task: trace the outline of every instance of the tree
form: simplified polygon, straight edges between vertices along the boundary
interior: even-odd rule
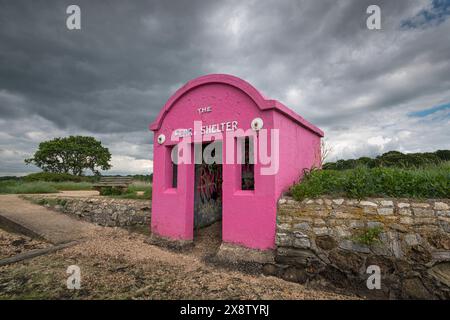
[[[111,155],[108,149],[102,146],[101,142],[92,137],[86,136],[71,136],[63,138],[56,138],[52,140],[41,142],[38,149],[32,158],[25,159],[25,164],[33,164],[40,168],[45,172],[66,173],[71,173],[79,176],[83,175],[83,170],[88,169],[98,176],[99,172],[98,169],[107,170],[111,168],[110,162]]]
[[[436,156],[437,156],[443,161],[450,161],[450,150],[438,150],[435,152]]]

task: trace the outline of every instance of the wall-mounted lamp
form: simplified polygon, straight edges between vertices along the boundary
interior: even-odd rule
[[[251,124],[251,128],[255,131],[260,131],[258,130],[262,129],[263,125],[263,120],[260,118],[256,118],[252,120]]]
[[[159,144],[163,144],[165,142],[165,138],[166,139],[164,134],[160,134],[157,139],[157,140]]]

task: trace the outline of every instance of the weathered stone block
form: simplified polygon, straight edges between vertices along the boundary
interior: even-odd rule
[[[342,240],[339,244],[339,246],[340,248],[345,250],[363,253],[370,253],[370,251],[369,247],[366,246],[352,241],[350,240]]]
[[[321,227],[317,228],[313,228],[313,232],[317,235],[326,235],[330,234],[330,229],[326,227]]]
[[[414,219],[410,217],[408,217],[404,216],[406,217],[401,217],[400,219],[400,223],[408,225],[410,225],[414,224]]]
[[[434,209],[437,210],[448,210],[450,209],[449,205],[443,202],[435,202],[434,205]]]
[[[415,216],[423,217],[427,217],[434,216],[434,211],[432,209],[414,208],[413,207],[413,212]]]
[[[295,238],[293,241],[293,247],[297,248],[306,249],[310,248],[311,247],[311,243],[309,238],[305,237],[307,238]]]
[[[293,228],[296,229],[306,231],[310,231],[311,229],[311,227],[309,223],[305,222],[300,222],[302,223],[297,223],[293,225]]]
[[[338,238],[346,238],[351,236],[352,235],[348,228],[347,227],[342,225],[343,226],[335,226],[337,227],[333,228],[332,233],[333,234]]]
[[[381,206],[386,207],[393,207],[394,204],[393,201],[389,200],[381,200],[380,202]]]
[[[438,250],[431,253],[432,257],[433,260],[438,261],[450,261],[450,251],[448,250]]]
[[[367,223],[367,227],[370,228],[380,228],[384,226],[384,224],[380,222],[376,221],[368,221]]]
[[[341,219],[353,219],[358,217],[351,213],[344,211],[337,211],[333,210],[331,215],[336,218]]]
[[[363,206],[376,207],[374,208],[378,207],[376,203],[369,201],[360,201],[359,205],[360,204],[362,206]]]
[[[419,244],[420,242],[420,236],[417,234],[406,234],[404,237],[404,239],[407,245],[411,246],[415,246]]]
[[[285,231],[290,230],[290,225],[286,223],[282,223],[277,225],[277,229],[281,231]]]
[[[352,228],[356,229],[360,228],[364,228],[365,227],[365,223],[363,221],[359,220],[352,220],[349,222],[349,226]]]
[[[429,274],[438,281],[443,284],[450,288],[450,263],[446,262],[447,263],[441,263],[434,266],[430,269],[428,271]]]
[[[275,261],[281,264],[292,265],[307,266],[313,263],[320,263],[320,261],[315,254],[311,251],[307,249],[300,249],[282,248],[278,248],[276,252]]]
[[[277,233],[276,236],[276,245],[279,246],[291,246],[292,244],[292,239],[288,234],[284,233]]]
[[[314,219],[313,223],[314,223],[315,226],[325,226],[326,224],[326,222],[322,219]]]
[[[398,211],[399,214],[402,215],[407,216],[411,216],[412,214],[411,209],[407,208],[400,208]]]
[[[435,218],[433,217],[416,217],[414,220],[414,224],[418,225],[427,224],[436,224],[437,222]]]
[[[436,214],[439,216],[446,217],[450,217],[450,211],[436,211]]]
[[[411,204],[413,208],[429,208],[430,206],[430,204],[428,203],[420,203],[414,202]]]
[[[392,215],[394,212],[393,208],[378,208],[377,211],[378,214],[381,215]]]
[[[374,207],[366,206],[364,207],[363,208],[363,213],[368,214],[377,214],[377,207]]]

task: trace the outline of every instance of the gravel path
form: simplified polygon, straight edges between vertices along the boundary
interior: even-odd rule
[[[14,233],[9,233],[4,230],[0,229],[0,259],[8,258],[27,251],[37,249],[41,249],[49,246],[50,244],[44,241],[30,238],[30,237]]]
[[[183,253],[169,251],[146,243],[147,235],[116,228],[99,227],[89,223],[76,220],[21,199],[14,195],[0,196],[0,214],[22,219],[36,230],[36,226],[45,237],[55,243],[62,239],[83,238],[81,244],[52,253],[6,266],[0,267],[0,299],[36,298],[43,299],[343,299],[356,298],[330,292],[308,288],[302,285],[288,282],[278,278],[244,273],[237,270],[211,264],[207,258],[213,256],[220,245],[220,224],[216,224],[197,232],[195,236],[195,248]],[[0,256],[8,256],[47,244],[1,231],[0,236]],[[66,271],[69,265],[78,265],[81,270],[81,290],[68,290],[66,286],[67,276]]]
[[[198,247],[188,253],[175,253],[144,243],[146,236],[119,229],[101,228],[96,234],[81,244],[44,256],[0,268],[0,299],[19,298],[68,299],[237,299],[343,299],[356,298],[325,291],[309,289],[302,285],[288,282],[278,278],[247,274],[207,264],[202,258],[211,252],[211,246]],[[67,266],[75,264],[81,268],[81,290],[66,290]]]

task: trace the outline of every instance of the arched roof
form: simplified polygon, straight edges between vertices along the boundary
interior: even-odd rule
[[[324,135],[322,130],[321,130],[304,119],[296,113],[279,102],[275,100],[265,98],[259,91],[250,84],[244,80],[234,76],[225,74],[211,74],[196,78],[188,82],[174,93],[169,99],[164,106],[153,123],[150,126],[150,130],[155,131],[159,130],[165,117],[177,100],[184,95],[193,89],[202,85],[216,83],[226,84],[234,87],[242,91],[246,94],[253,100],[260,110],[266,110],[275,109],[304,127],[322,137]]]

